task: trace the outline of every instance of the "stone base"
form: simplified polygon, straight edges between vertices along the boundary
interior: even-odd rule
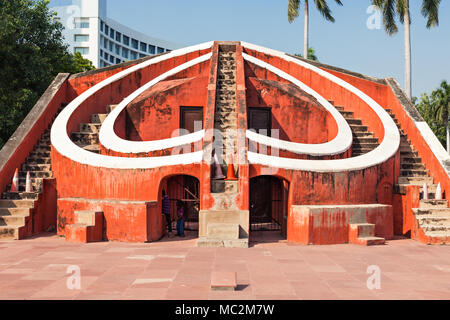
[[[197,247],[216,247],[237,248],[247,248],[249,247],[249,243],[248,239],[237,239],[233,240],[215,239],[199,238],[197,241]]]

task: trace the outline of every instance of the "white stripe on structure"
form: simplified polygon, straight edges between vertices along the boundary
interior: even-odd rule
[[[265,155],[248,151],[248,159],[250,163],[263,165],[278,168],[306,171],[321,172],[336,172],[360,170],[378,165],[386,161],[395,155],[400,145],[400,135],[397,127],[395,123],[388,113],[376,102],[365,93],[341,79],[321,69],[301,60],[293,58],[282,52],[243,42],[240,43],[243,47],[270,55],[278,57],[282,59],[299,65],[314,72],[353,93],[373,109],[382,122],[384,129],[384,138],[380,145],[372,151],[363,155],[351,158],[334,160],[308,160],[283,158]]]
[[[134,92],[117,105],[117,106],[107,117],[101,127],[99,138],[100,142],[105,148],[122,153],[129,153],[136,154],[166,149],[174,147],[186,145],[202,140],[205,135],[205,130],[203,130],[189,134],[162,140],[150,141],[131,141],[120,138],[114,131],[114,125],[120,113],[135,99],[147,90],[161,81],[191,67],[211,59],[212,53],[209,53],[202,56],[177,67],[163,74],[152,80]]]
[[[258,66],[268,70],[282,78],[289,81],[308,94],[312,96],[330,113],[337,123],[338,133],[334,139],[328,142],[319,144],[307,144],[291,142],[269,137],[247,130],[246,135],[250,140],[271,147],[289,151],[298,154],[305,154],[315,156],[323,156],[341,154],[345,152],[351,147],[353,140],[353,136],[350,127],[339,111],[318,93],[300,81],[279,69],[270,65],[269,64],[247,54],[243,53],[243,58],[248,61]]]
[[[160,157],[138,158],[127,158],[102,155],[90,152],[81,148],[74,143],[70,138],[67,131],[67,124],[74,111],[84,102],[90,97],[105,87],[139,70],[166,60],[193,52],[212,48],[214,42],[208,42],[202,44],[172,51],[169,53],[149,60],[118,73],[102,81],[84,92],[63,109],[54,122],[51,131],[51,142],[53,147],[62,155],[76,162],[92,166],[99,167],[123,169],[143,169],[161,167],[161,166],[184,165],[194,163],[200,163],[203,159],[203,151],[198,152]]]

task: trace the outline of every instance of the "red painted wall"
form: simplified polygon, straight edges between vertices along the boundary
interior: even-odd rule
[[[181,107],[203,107],[206,103],[206,88],[209,77],[197,77],[186,81],[174,80],[162,83],[137,99],[126,109],[127,117],[127,139],[134,141],[149,141],[165,139],[179,135]],[[191,94],[195,92],[198,94]]]
[[[316,101],[297,90],[292,86],[276,81],[267,82],[257,78],[247,78],[246,84],[247,88],[247,105],[250,109],[254,107],[265,108],[270,108],[272,116],[272,129],[279,130],[279,139],[292,142],[311,144],[315,144],[324,143],[333,139],[337,134],[337,124],[331,115],[321,106],[316,103]]]

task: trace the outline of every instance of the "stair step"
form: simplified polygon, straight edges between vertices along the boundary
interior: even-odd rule
[[[26,179],[27,173],[28,172],[30,173],[30,177],[33,181],[33,178],[48,178],[52,177],[53,173],[50,171],[19,171],[19,180],[23,178],[24,179]]]
[[[426,232],[438,231],[443,232],[450,232],[450,225],[446,225],[428,224],[421,224],[420,227]]]
[[[107,114],[93,114],[91,117],[91,123],[99,123],[99,124],[103,123],[106,118],[109,115]]]
[[[37,200],[39,195],[37,192],[33,192],[29,193],[25,192],[3,192],[2,195],[2,199],[15,200]]]
[[[422,159],[420,157],[416,157],[402,156],[401,159],[401,163],[404,164],[412,163],[416,164],[418,163],[422,163]]]
[[[98,144],[91,144],[93,145],[88,145],[81,147],[85,150],[95,153],[99,154],[100,152],[100,148]]]
[[[450,208],[414,208],[413,211],[416,215],[431,215],[429,214],[443,215],[450,214]]]
[[[5,208],[33,208],[34,206],[34,200],[16,200],[0,199],[0,209]]]
[[[81,123],[80,126],[80,132],[85,133],[93,133],[98,134],[100,130],[101,126],[101,124],[99,123]]]
[[[349,118],[353,118],[354,114],[354,112],[348,111],[340,111],[340,112],[344,118]],[[345,119],[347,120],[349,119]]]
[[[433,209],[448,208],[448,200],[421,200],[420,203],[420,208],[423,209]]]
[[[23,228],[23,226],[0,226],[0,240],[18,240],[19,238],[20,228]]]
[[[98,144],[99,142],[99,135],[96,133],[75,132],[74,132],[72,132],[71,137],[72,135],[72,140],[77,143],[92,144]]]
[[[51,171],[51,164],[28,164],[26,163],[22,165],[22,171]]]
[[[424,183],[431,184],[433,184],[433,178],[431,177],[426,176],[420,177],[404,177],[400,176],[398,179],[398,183],[401,184],[407,184],[414,185],[423,186]]]
[[[425,166],[421,163],[406,163],[402,162],[401,167],[402,169],[407,170],[425,170]]]
[[[400,173],[402,177],[403,176],[417,177],[424,176],[428,176],[429,171],[427,170],[422,169],[420,170],[406,169],[402,169]]]
[[[12,215],[10,216],[0,216],[0,226],[24,226],[27,218],[30,216],[28,215]]]
[[[425,232],[425,235],[432,238],[441,238],[447,241],[443,243],[450,243],[450,231],[445,232],[439,231],[427,231],[429,232]]]
[[[45,157],[29,156],[26,160],[26,164],[31,165],[47,164],[51,164],[51,158],[49,157]]]
[[[352,131],[355,132],[368,131],[368,127],[363,125],[350,125]]]

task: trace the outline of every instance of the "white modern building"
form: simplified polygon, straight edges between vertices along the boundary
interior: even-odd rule
[[[96,67],[105,67],[129,60],[133,60],[147,56],[167,52],[179,48],[179,45],[163,40],[151,37],[127,27],[120,23],[107,17],[106,11],[107,7],[107,0],[50,0],[50,6],[51,10],[57,13],[56,19],[60,21],[64,27],[63,35],[69,46],[71,52],[80,52],[84,58],[91,60]]]

